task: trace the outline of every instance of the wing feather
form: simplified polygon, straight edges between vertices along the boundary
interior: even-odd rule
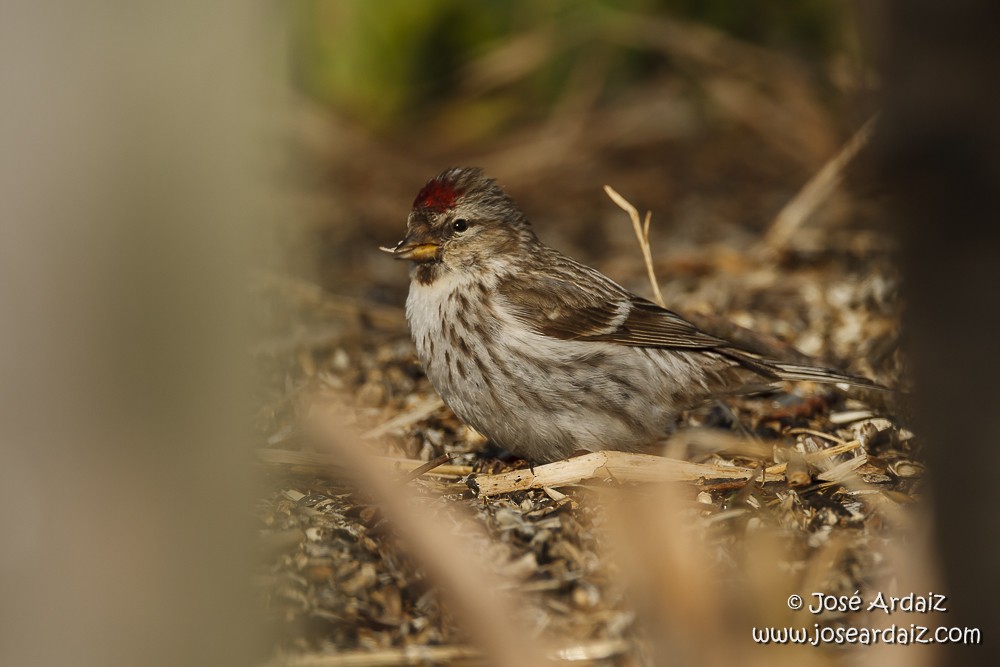
[[[508,310],[514,317],[536,332],[549,337],[566,340],[586,339],[611,333],[618,330],[627,317],[629,308],[628,295],[620,288],[616,291],[614,283],[606,284],[602,281],[597,290],[592,289],[584,290],[570,278],[555,274],[534,278],[530,281],[514,277],[504,280],[498,288]]]
[[[638,347],[651,347],[681,349],[713,349],[730,344],[704,332],[677,314],[644,299],[635,296],[595,271],[593,277],[600,277],[600,281],[589,280],[587,290],[568,276],[548,275],[530,280],[514,278],[503,281],[499,290],[513,316],[536,332],[556,339],[603,341]]]
[[[778,361],[740,347],[730,341],[710,335],[679,315],[654,303],[631,294],[599,272],[562,256],[553,259],[543,276],[534,275],[530,278],[511,276],[501,282],[498,290],[512,316],[541,335],[564,340],[609,342],[628,346],[709,352],[713,358],[723,358],[769,380],[813,381],[883,388],[872,381],[832,369],[804,364]]]
[[[628,316],[616,330],[588,338],[592,340],[602,340],[640,347],[650,347],[680,349],[715,349],[729,345],[727,341],[712,336],[702,331],[679,315],[644,299],[634,297],[630,300]]]

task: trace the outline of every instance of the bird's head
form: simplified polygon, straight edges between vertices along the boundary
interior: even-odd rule
[[[492,261],[517,254],[524,245],[537,241],[527,219],[511,198],[479,168],[454,168],[443,172],[426,184],[417,195],[408,218],[406,236],[393,249],[382,248],[398,259],[412,260],[428,277],[441,270],[477,270]]]

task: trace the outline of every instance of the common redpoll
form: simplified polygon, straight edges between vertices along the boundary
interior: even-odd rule
[[[672,430],[680,412],[715,396],[737,393],[797,380],[872,385],[870,381],[828,369],[769,359],[702,331],[678,315],[628,291],[604,275],[541,243],[515,202],[478,168],[453,168],[431,180],[416,196],[408,219],[406,237],[391,251],[396,258],[413,261],[406,314],[418,355],[433,386],[458,417],[504,449],[532,462],[559,460],[581,450],[642,450]]]

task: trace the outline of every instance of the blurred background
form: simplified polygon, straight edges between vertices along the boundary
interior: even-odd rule
[[[428,2],[302,2],[293,4],[289,37],[294,100],[293,150],[300,176],[292,236],[316,257],[315,278],[323,285],[381,301],[399,303],[405,288],[404,269],[375,254],[374,247],[398,241],[412,197],[425,181],[450,165],[482,166],[508,190],[528,213],[545,241],[603,269],[634,261],[633,242],[620,212],[600,189],[610,183],[642,210],[653,210],[656,259],[695,254],[716,243],[740,250],[759,241],[781,208],[873,113],[877,76],[861,32],[876,12],[867,5],[821,0],[793,4],[765,1],[743,6],[729,2],[621,1],[471,3],[435,0]],[[876,244],[856,201],[841,197],[816,213],[834,230],[819,239],[806,233],[795,242],[814,253],[857,250]],[[860,179],[866,195],[877,189]],[[626,281],[627,266],[614,276]]]
[[[0,7],[0,353],[3,460],[0,478],[0,664],[191,665],[527,664],[544,656],[577,664],[933,664],[995,664],[996,644],[978,652],[858,652],[750,644],[750,625],[804,623],[784,605],[789,593],[944,592],[955,604],[948,623],[993,628],[999,544],[989,531],[996,460],[996,332],[998,136],[996,6],[981,1],[579,0],[480,2],[437,0],[131,3],[6,0]],[[809,391],[762,403],[731,402],[685,417],[685,423],[776,444],[736,451],[673,442],[672,457],[771,466],[857,440],[865,451],[825,463],[856,465],[831,482],[828,469],[808,468],[805,488],[618,486],[592,482],[481,499],[452,479],[410,479],[397,466],[372,472],[353,460],[358,451],[420,463],[448,454],[461,474],[503,471],[508,464],[440,405],[416,361],[402,314],[408,268],[376,250],[400,240],[414,195],[427,180],[449,166],[482,166],[519,202],[541,239],[647,297],[652,293],[627,217],[601,190],[607,183],[652,217],[652,260],[668,307],[727,337],[754,330],[767,341],[896,387],[916,386],[915,410]],[[320,466],[299,425],[317,401],[341,406]],[[894,622],[832,614],[814,619],[826,625]]]

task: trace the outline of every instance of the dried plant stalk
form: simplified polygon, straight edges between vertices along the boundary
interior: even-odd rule
[[[458,663],[472,665],[486,664],[479,649],[468,646],[409,646],[371,651],[353,651],[333,653],[311,653],[278,657],[268,663],[268,667],[400,667],[414,665],[441,664],[453,664]]]
[[[394,430],[403,429],[428,417],[436,411],[445,406],[441,398],[435,395],[420,402],[407,412],[402,413],[390,420],[364,433],[362,437],[366,439],[376,439]]]
[[[626,482],[650,482],[683,481],[693,482],[717,480],[744,480],[759,479],[763,476],[767,482],[778,481],[784,478],[768,470],[765,476],[760,470],[735,466],[721,466],[695,463],[645,454],[638,454],[615,451],[600,451],[528,469],[521,469],[500,474],[479,476],[474,480],[481,495],[489,496],[523,490],[547,487],[557,487],[592,479]]]
[[[356,435],[345,429],[339,407],[314,403],[307,416],[308,431],[314,434],[331,459],[336,459],[359,486],[372,496],[407,548],[410,556],[421,565],[437,586],[467,635],[494,664],[542,665],[546,662],[544,648],[529,634],[526,618],[515,613],[526,604],[519,597],[507,577],[488,567],[480,556],[481,546],[488,537],[466,511],[456,504],[438,505],[436,516],[430,516],[397,481],[387,476],[382,463],[356,444]]]
[[[808,218],[834,191],[842,179],[845,168],[868,142],[874,128],[877,116],[874,116],[865,123],[847,142],[838,153],[827,162],[800,190],[783,208],[776,217],[761,242],[761,249],[773,252],[785,248],[794,234]]]
[[[400,667],[414,665],[441,664],[486,665],[491,664],[477,647],[459,645],[446,646],[411,646],[370,651],[366,650],[334,653],[312,653],[278,657],[269,662],[267,667]],[[563,662],[578,664],[591,664],[595,661],[609,659],[629,651],[630,643],[619,639],[598,639],[585,641],[557,648],[549,652],[548,658],[557,664]]]
[[[609,198],[621,208],[629,214],[635,234],[641,249],[648,276],[654,295],[655,300],[660,306],[666,307],[657,282],[651,256],[649,241],[649,230],[651,219],[651,211],[647,211],[643,222],[640,222],[638,210],[629,202],[609,185],[605,185],[604,189]]]

